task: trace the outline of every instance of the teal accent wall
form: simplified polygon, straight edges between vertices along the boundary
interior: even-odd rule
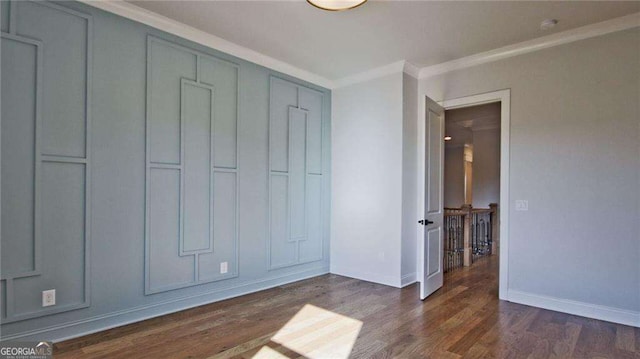
[[[1,53],[1,266],[0,295],[1,339],[60,340],[326,273],[329,269],[330,151],[330,91],[100,10],[75,2],[1,1],[0,5]],[[41,307],[41,291],[56,288],[56,306]]]

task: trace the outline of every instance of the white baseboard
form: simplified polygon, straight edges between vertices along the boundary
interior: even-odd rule
[[[374,273],[362,271],[358,269],[347,267],[339,267],[332,264],[330,271],[333,274],[344,276],[361,280],[375,283],[394,287],[401,288],[401,283],[400,278],[392,276],[386,275],[382,275],[378,273]]]
[[[405,287],[414,283],[417,282],[417,274],[414,272],[404,275],[401,279],[401,287]]]
[[[206,292],[187,297],[173,299],[163,302],[150,304],[66,323],[30,331],[0,336],[0,341],[15,340],[44,340],[58,342],[106,330],[176,312],[252,293],[294,282],[326,274],[330,271],[326,265],[321,267],[287,274],[277,277],[246,282],[237,286],[218,291]]]
[[[565,299],[546,296],[528,293],[515,290],[509,290],[507,295],[508,301],[512,302],[541,308],[590,318],[631,326],[636,327],[640,327],[640,312],[587,303]]]

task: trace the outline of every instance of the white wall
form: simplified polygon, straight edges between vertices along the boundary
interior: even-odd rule
[[[400,286],[401,276],[401,235],[403,143],[403,73],[399,73],[337,89],[332,92],[332,152],[331,266],[331,272],[347,276],[394,286]]]
[[[415,282],[417,269],[416,264],[417,232],[416,228],[417,224],[417,140],[416,132],[417,133],[418,80],[406,74],[403,74],[403,154],[402,164],[403,166],[402,175],[402,221],[401,282],[402,286]]]
[[[528,199],[530,209],[526,212],[516,212],[512,202],[509,227],[508,297],[512,300],[603,318],[640,324],[640,30],[636,28],[457,71],[420,81],[420,92],[437,100],[450,99],[507,88],[511,88],[510,169],[510,199]]]
[[[449,147],[445,148],[444,181],[444,206],[448,208],[460,208],[465,202],[464,189],[465,182],[464,159],[464,146],[459,146],[455,147]]]
[[[500,129],[492,129],[490,130],[481,130],[473,132],[473,157],[472,206],[478,208],[488,208],[490,203],[499,203],[500,197]]]

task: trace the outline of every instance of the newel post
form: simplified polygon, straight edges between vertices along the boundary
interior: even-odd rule
[[[464,204],[461,208],[464,213],[464,225],[463,234],[464,232],[463,245],[464,249],[463,254],[463,265],[466,267],[471,266],[472,262],[471,234],[471,216],[472,206],[468,204]]]
[[[498,254],[499,242],[499,209],[497,203],[491,203],[489,206],[491,210],[491,227],[492,243],[491,254]]]

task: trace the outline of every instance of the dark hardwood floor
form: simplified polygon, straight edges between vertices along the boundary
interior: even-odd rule
[[[252,358],[335,357],[349,351],[352,358],[593,358],[640,358],[640,329],[501,301],[497,300],[497,256],[482,259],[471,267],[456,270],[446,275],[444,287],[423,302],[418,299],[418,286],[414,285],[399,289],[334,275],[327,275],[121,327],[95,334],[55,344],[54,358]]]

